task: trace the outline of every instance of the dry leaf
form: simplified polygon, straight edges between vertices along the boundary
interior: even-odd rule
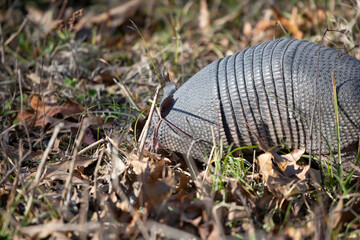
[[[265,186],[267,186],[268,190],[276,196],[282,198],[286,198],[291,196],[299,192],[304,192],[310,187],[304,183],[306,182],[298,182],[301,180],[295,175],[288,176],[277,166],[272,163],[273,156],[271,153],[267,152],[262,154],[257,157],[257,161],[259,165],[260,173],[263,177],[263,181]]]
[[[294,240],[301,240],[302,238],[302,236],[301,229],[299,229],[292,227],[288,227],[284,229],[284,235],[285,235]]]
[[[261,32],[265,31],[274,27],[276,23],[274,21],[260,20],[255,27],[253,31],[254,36],[255,35],[259,33],[260,32]]]
[[[134,1],[129,1],[100,14],[92,17],[85,16],[79,20],[79,21],[76,25],[75,29],[78,31],[84,27],[86,24],[86,27],[90,27],[94,24],[98,25],[103,23],[107,23],[106,24],[107,27],[112,28],[119,26],[125,21],[135,14],[136,11],[140,6],[142,2],[141,0],[132,0]]]
[[[45,179],[47,179],[53,181],[61,181],[64,183],[65,183],[69,175],[68,171],[58,170],[56,170],[46,175]],[[72,179],[72,183],[77,184],[82,184],[89,183],[86,179],[80,178],[78,174],[74,174]]]
[[[54,30],[59,25],[59,21],[53,19],[53,14],[54,10],[48,10],[45,12],[42,11],[29,5],[26,5],[26,9],[28,12],[27,18],[34,23],[43,27],[46,33],[47,32]]]
[[[18,159],[19,157],[18,147],[15,147],[10,145],[6,145],[5,148],[9,156],[13,158]],[[33,161],[35,162],[40,160],[43,152],[39,150],[37,151],[32,151],[25,160],[28,161]],[[27,150],[23,149],[23,153],[24,152]]]
[[[39,84],[40,84],[41,79],[39,75],[38,77],[38,75],[34,73],[31,73],[26,76],[26,77],[33,81],[34,83]]]
[[[29,126],[36,127],[40,127],[44,128],[49,122],[53,122],[53,120],[47,118],[60,114],[62,118],[59,119],[70,117],[77,120],[80,114],[84,111],[82,107],[78,104],[73,102],[67,98],[65,103],[61,105],[57,105],[53,103],[49,104],[45,103],[37,96],[33,95],[30,100],[30,105],[33,110],[29,111],[30,110],[24,110],[22,116],[20,111],[18,112],[17,119],[19,122],[25,120]]]
[[[208,227],[210,231],[209,234],[206,239],[211,240],[217,240],[222,238],[221,233],[221,229],[220,231],[219,226],[212,221],[211,221],[206,224],[206,227]],[[201,229],[200,227],[199,229]]]
[[[299,28],[297,24],[296,19],[293,18],[291,19],[290,20],[283,16],[279,10],[273,5],[271,7],[273,11],[274,18],[282,24],[285,28],[291,32],[294,38],[298,39],[302,39],[303,35],[302,31]]]
[[[211,240],[222,239],[220,230],[219,229],[216,224],[212,221],[208,221],[204,224],[201,224],[198,229],[199,230],[199,234],[202,240],[203,239],[207,239]]]
[[[290,177],[291,176],[295,175],[300,179],[305,179],[305,176],[308,170],[309,170],[309,166],[301,166],[296,164],[296,160],[297,162],[305,152],[305,148],[301,148],[299,149],[294,149],[291,153],[284,155],[278,155],[275,151],[271,152],[273,157],[274,157],[275,162],[280,169],[283,173]]]

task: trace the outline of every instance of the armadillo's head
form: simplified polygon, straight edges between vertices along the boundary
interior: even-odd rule
[[[204,95],[200,99],[206,98],[205,102],[193,101],[197,96],[197,92],[202,92],[197,88],[189,88],[183,86],[181,89],[177,90],[174,83],[168,83],[164,89],[164,94],[160,104],[159,112],[154,113],[151,121],[151,125],[147,136],[145,148],[149,151],[160,153],[167,149],[182,155],[187,158],[191,156],[192,158],[203,161],[207,158],[204,157],[210,153],[213,143],[208,141],[211,135],[211,127],[216,131],[216,122],[209,119],[216,119],[216,113],[212,112],[208,114],[207,109],[212,108],[207,105],[205,107],[203,103],[212,103],[206,100],[212,96],[206,90]],[[205,116],[211,115],[208,120]]]

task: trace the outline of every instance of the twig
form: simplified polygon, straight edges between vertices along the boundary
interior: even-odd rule
[[[17,167],[17,164],[21,164],[22,162],[23,161],[19,162],[8,171],[0,182],[0,186],[7,180],[11,173],[12,174],[14,172]]]
[[[19,153],[18,164],[16,165],[17,173],[14,181],[13,184],[9,198],[7,204],[7,209],[9,210],[14,200],[16,192],[18,181],[19,181],[20,171],[21,164],[19,164],[23,156],[22,145],[23,145],[22,140],[21,138],[19,141]]]
[[[71,47],[71,51],[72,57],[74,61],[75,66],[76,76],[79,80],[80,76],[78,63],[76,57],[76,51],[78,50],[74,48],[77,48],[76,44],[74,44],[74,42],[70,39],[68,39],[70,47]]]
[[[22,85],[22,81],[21,72],[19,68],[18,69],[18,80],[19,84],[20,100],[21,105],[19,106],[21,107],[20,112],[21,117],[23,126],[24,127],[28,142],[29,148],[28,152],[25,154],[24,159],[32,152],[32,145],[31,143],[29,131],[25,120],[23,116],[23,100]]]
[[[0,134],[0,137],[13,129],[18,126],[22,124],[18,123],[15,123],[17,124],[14,124],[5,130]]]
[[[89,209],[89,187],[87,184],[82,191],[82,195],[80,201],[79,219],[79,223],[83,225],[88,224],[87,217]],[[80,235],[80,239],[82,240],[86,240],[89,233],[90,232],[81,232]]]
[[[186,156],[185,161],[187,164],[189,168],[191,175],[194,180],[197,180],[197,176],[199,175],[199,172],[193,159],[191,156],[191,151],[194,145],[201,141],[202,140],[198,139],[196,140],[192,140],[192,141],[187,152]]]
[[[66,6],[68,2],[68,0],[63,0],[63,2],[60,10],[59,11],[58,15],[57,15],[56,19],[60,20],[61,19],[64,12]]]
[[[215,154],[216,146],[217,145],[213,145],[213,146],[208,159],[205,170],[205,173],[202,180],[202,185],[203,185],[205,181],[208,174],[211,162],[212,159],[214,154]]]
[[[120,88],[125,95],[132,105],[137,111],[141,112],[140,108],[139,107],[135,102],[134,99],[129,91],[126,86],[122,83],[121,83],[114,78],[113,79],[113,80]]]
[[[211,211],[215,221],[215,223],[217,227],[220,232],[221,237],[222,239],[226,239],[224,232],[224,227],[223,229],[222,222],[223,216],[222,216],[219,214],[217,214],[217,210],[221,208],[221,207],[225,207],[220,204],[218,205],[214,205],[216,206],[212,207],[212,211]]]
[[[0,23],[0,34],[1,38],[0,36],[1,52],[1,62],[4,66],[5,62],[5,52],[4,47],[5,49],[4,44],[4,38],[3,33],[2,26]]]
[[[26,24],[28,20],[28,19],[26,16],[25,18],[21,24],[20,26],[15,33],[14,33],[5,41],[4,46],[6,46],[20,33]]]
[[[47,158],[54,143],[58,134],[63,127],[64,127],[64,123],[62,122],[61,122],[55,126],[54,131],[50,140],[47,146],[42,158],[38,167],[38,168],[34,182],[35,186],[36,185],[39,183],[45,164]]]
[[[101,149],[101,151],[99,155],[98,159],[94,172],[94,198],[96,202],[97,200],[97,187],[98,183],[97,181],[98,177],[98,173],[101,163],[103,156],[105,152],[106,148],[104,145]]]
[[[106,133],[105,131],[106,141],[108,142],[114,147],[115,147],[117,151],[118,151],[127,158],[129,158],[129,153],[118,147],[118,145],[117,141],[116,141],[106,134]],[[122,139],[125,133],[125,131],[119,136],[117,136],[118,139]]]
[[[254,183],[255,185],[254,180],[255,168],[256,156],[256,152],[254,149],[253,154],[253,159],[252,170],[251,181],[251,185],[249,185],[253,188]]]
[[[126,166],[123,160],[119,157],[119,153],[118,142],[115,142],[115,144],[109,141],[110,144],[108,144],[106,150],[105,148],[105,152],[109,159],[112,159],[113,165],[112,167],[116,169],[117,170],[119,174],[126,170]]]
[[[93,148],[99,145],[100,144],[104,143],[105,141],[105,139],[103,138],[91,144],[83,149],[76,154],[79,155],[80,155]]]
[[[68,194],[70,184],[73,176],[75,164],[76,158],[77,160],[78,152],[80,147],[86,130],[90,124],[90,122],[88,118],[85,118],[83,121],[79,135],[75,141],[76,146],[73,152],[72,159],[70,163],[69,170],[69,174],[64,187],[62,194],[61,205],[64,205],[65,201],[65,198]]]
[[[155,107],[159,93],[161,86],[162,85],[158,85],[158,86],[156,89],[155,95],[150,109],[149,115],[142,132],[139,139],[140,143],[138,150],[138,156],[139,160],[141,159],[146,138],[150,127],[150,123],[152,119],[155,108]]]
[[[65,123],[61,122],[57,125],[56,125],[52,136],[39,164],[38,169],[36,173],[35,180],[33,181],[28,189],[28,193],[30,190],[30,194],[25,210],[25,216],[28,215],[32,205],[32,202],[34,194],[34,188],[39,184],[41,176],[42,175],[46,160],[54,143],[57,136],[59,132],[64,125],[64,124]]]

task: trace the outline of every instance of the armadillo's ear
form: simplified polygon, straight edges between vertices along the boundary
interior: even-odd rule
[[[173,82],[169,82],[164,88],[164,94],[161,100],[160,105],[160,109],[161,117],[166,117],[166,116],[169,112],[170,111],[174,101],[173,96],[177,89],[175,84]]]

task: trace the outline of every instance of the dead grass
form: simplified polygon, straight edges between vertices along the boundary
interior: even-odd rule
[[[159,72],[167,71],[171,80],[180,85],[194,73],[216,59],[236,52],[256,43],[279,37],[292,36],[320,42],[326,29],[333,30],[326,33],[323,43],[360,58],[359,43],[359,6],[351,1],[328,1],[317,3],[310,1],[288,4],[285,0],[271,6],[265,1],[187,1],[133,1],[121,4],[110,1],[92,1],[94,5],[78,4],[66,1],[33,1],[32,5],[17,1],[3,1],[0,5],[0,100],[3,104],[0,113],[0,238],[5,239],[106,239],[237,239],[287,238],[300,239],[359,238],[360,209],[359,178],[342,179],[325,173],[320,181],[318,169],[309,171],[310,176],[284,176],[280,166],[271,165],[265,154],[253,163],[253,156],[243,159],[218,145],[207,167],[191,171],[185,161],[174,156],[164,157],[145,152],[138,156],[131,124],[149,113],[149,100],[154,94],[159,81],[153,69],[152,60]],[[142,40],[128,19],[134,22],[143,35],[153,60],[150,59]]]

